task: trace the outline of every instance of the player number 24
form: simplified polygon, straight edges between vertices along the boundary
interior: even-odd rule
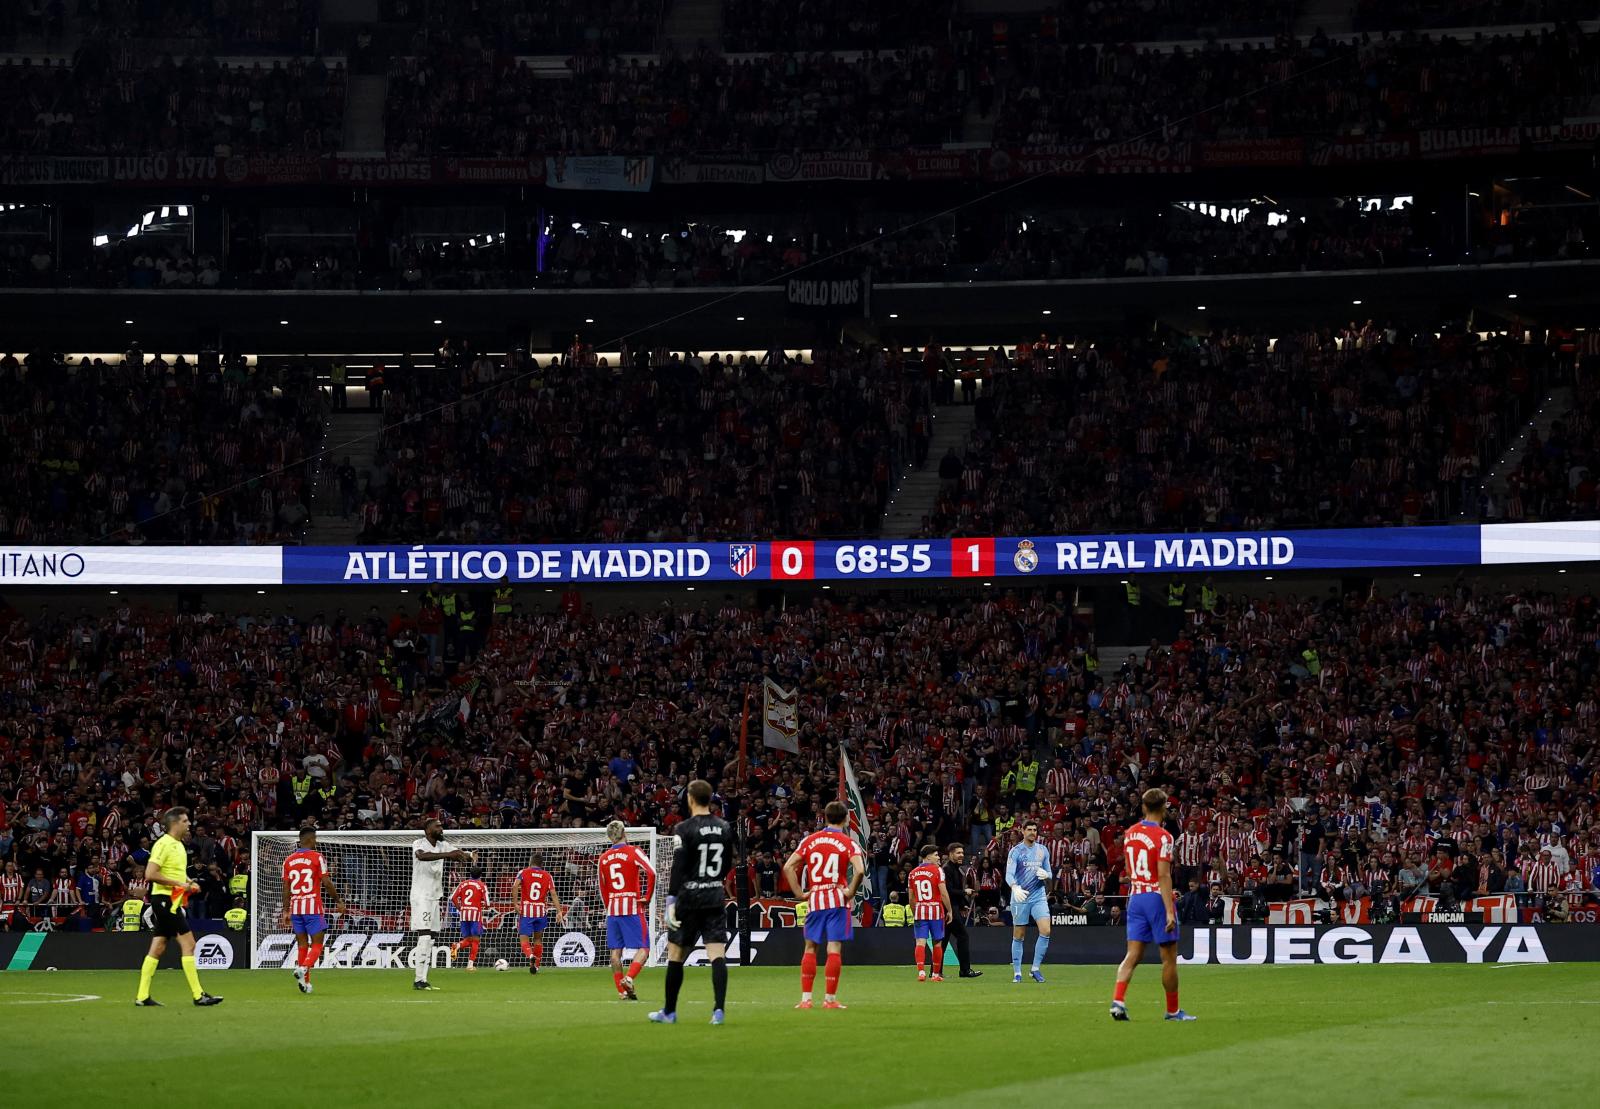
[[[810,884],[815,885],[825,882],[837,883],[840,879],[840,855],[820,852],[813,852],[809,857],[808,871]]]

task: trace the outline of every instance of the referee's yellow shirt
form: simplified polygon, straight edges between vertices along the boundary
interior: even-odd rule
[[[187,852],[184,844],[169,834],[164,834],[153,845],[150,858],[158,867],[161,878],[152,882],[152,893],[170,897],[173,907],[177,908],[184,904],[188,888],[187,865]]]

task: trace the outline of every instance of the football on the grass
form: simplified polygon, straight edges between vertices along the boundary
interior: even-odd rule
[[[504,972],[509,970],[509,965],[508,961],[502,958],[503,959],[497,959],[494,964],[494,970]]]

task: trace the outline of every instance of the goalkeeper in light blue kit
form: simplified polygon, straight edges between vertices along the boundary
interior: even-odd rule
[[[1026,929],[1030,920],[1036,922],[1039,932],[1034,949],[1031,972],[1033,980],[1041,984],[1045,982],[1040,969],[1050,942],[1050,912],[1048,902],[1048,885],[1052,877],[1051,863],[1047,849],[1039,842],[1037,821],[1029,820],[1023,824],[1023,841],[1012,848],[1007,859],[1006,880],[1011,892],[1010,910],[1013,924],[1012,959],[1014,984],[1022,981],[1021,969]]]

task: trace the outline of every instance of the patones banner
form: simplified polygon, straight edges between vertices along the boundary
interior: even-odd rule
[[[510,582],[516,584],[632,582],[689,584],[711,582],[1007,580],[1098,575],[1316,571],[1600,562],[1600,520],[1580,522],[1327,530],[924,539],[780,540],[747,542],[295,547],[195,546],[0,546],[0,588],[23,585],[166,586],[204,585],[245,586]]]

